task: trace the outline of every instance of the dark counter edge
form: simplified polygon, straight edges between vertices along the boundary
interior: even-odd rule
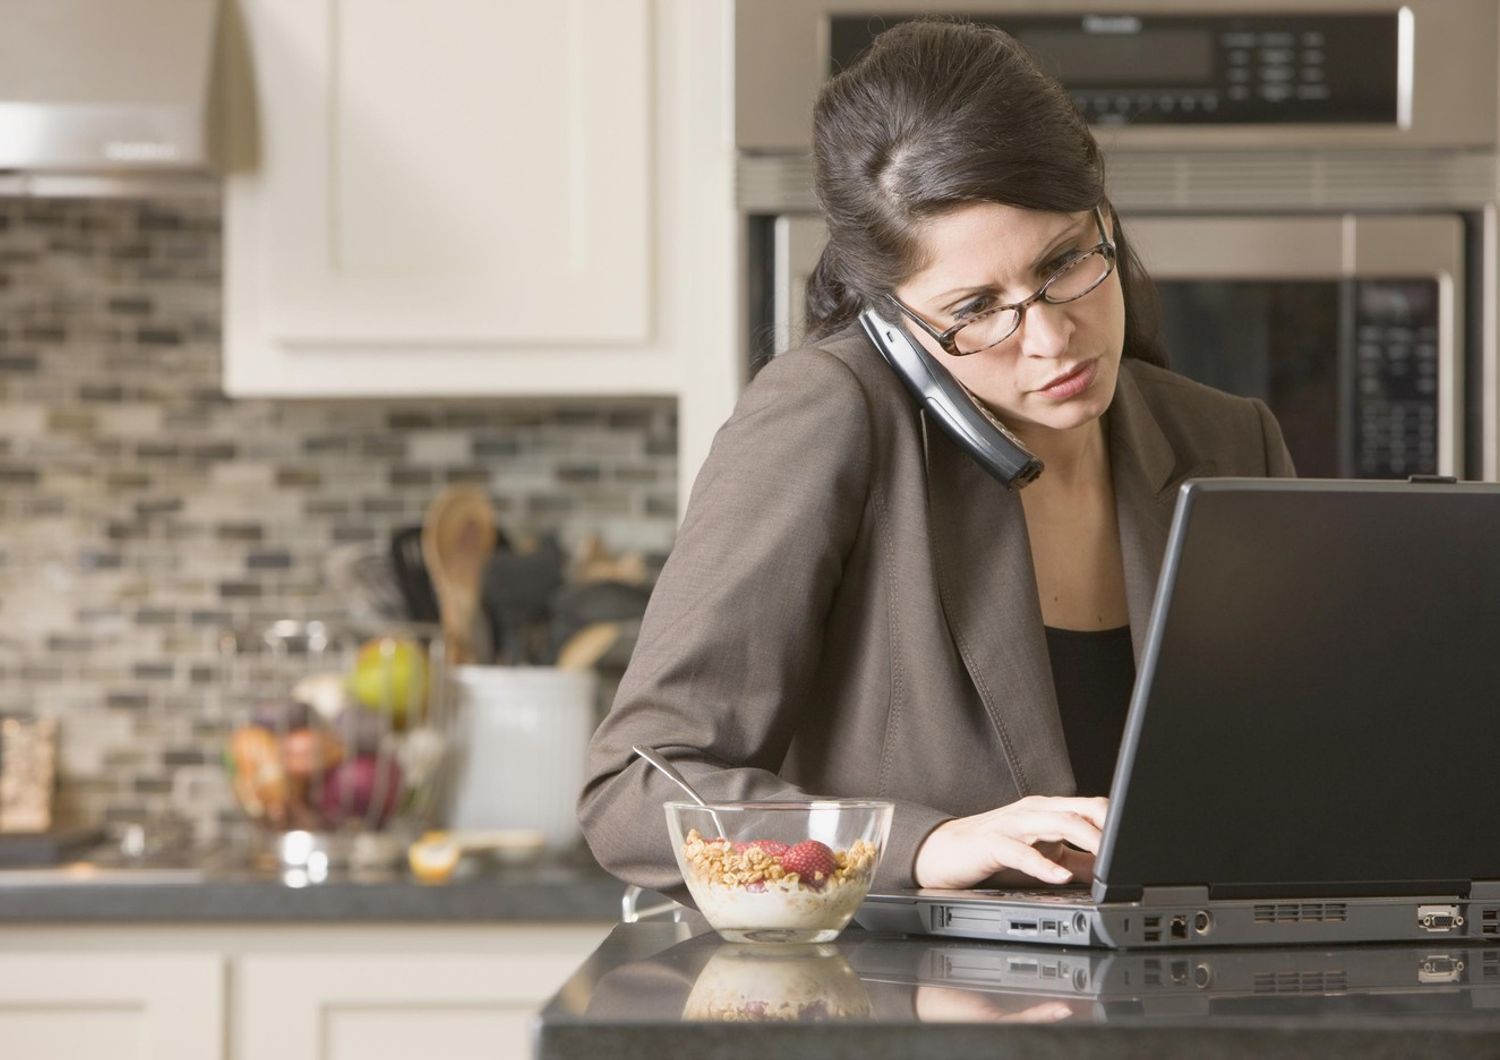
[[[375,883],[334,882],[297,887],[270,880],[214,880],[153,884],[101,883],[79,884],[29,884],[0,888],[0,926],[76,923],[174,923],[283,922],[287,923],[537,921],[618,921],[623,885],[601,873],[579,873],[576,878],[527,881],[480,878],[447,885],[428,885],[406,880]]]
[[[659,1060],[664,1056],[687,1056],[725,1060],[765,1060],[766,1056],[817,1057],[821,1060],[910,1060],[914,1058],[1023,1057],[1032,1060],[1087,1060],[1091,1058],[1150,1057],[1154,1060],[1262,1060],[1270,1055],[1282,1060],[1323,1060],[1330,1057],[1357,1057],[1361,1060],[1409,1060],[1413,1057],[1494,1058],[1497,1046],[1494,1031],[1467,1029],[1447,1031],[1385,1029],[1368,1031],[1344,1028],[1216,1028],[934,1023],[906,1026],[883,1023],[847,1022],[808,1025],[754,1024],[752,1032],[742,1023],[620,1024],[604,1028],[550,1022],[545,1011],[534,1023],[535,1056],[540,1060],[575,1060],[606,1055],[612,1060]]]

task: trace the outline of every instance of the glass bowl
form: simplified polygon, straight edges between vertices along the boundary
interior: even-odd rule
[[[804,802],[716,802],[706,807],[690,802],[665,803],[668,826],[680,870],[695,904],[718,934],[730,942],[817,943],[832,941],[846,926],[868,892],[889,834],[893,804],[885,801],[828,799]]]

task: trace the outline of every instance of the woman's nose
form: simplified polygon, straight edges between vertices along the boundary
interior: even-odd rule
[[[1074,325],[1066,305],[1054,305],[1041,300],[1028,307],[1020,329],[1021,351],[1025,356],[1049,358],[1061,357],[1067,350]]]

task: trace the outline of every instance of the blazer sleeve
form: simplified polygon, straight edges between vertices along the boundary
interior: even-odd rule
[[[1265,473],[1267,477],[1296,477],[1296,472],[1290,453],[1286,446],[1278,421],[1265,403],[1259,399],[1251,399],[1259,415],[1265,456]]]
[[[578,812],[585,838],[599,863],[620,879],[685,900],[661,804],[682,794],[631,750],[633,744],[652,745],[669,758],[707,799],[720,801],[798,799],[805,793],[778,775],[819,661],[828,612],[866,511],[870,489],[872,436],[868,401],[850,369],[827,352],[809,348],[781,354],[760,372],[718,434],[694,486],[683,524],[650,601],[633,656],[611,710],[592,737]],[[948,815],[925,807],[899,805],[882,869],[893,856],[908,876],[916,842]],[[910,850],[895,851],[896,835],[916,832]]]

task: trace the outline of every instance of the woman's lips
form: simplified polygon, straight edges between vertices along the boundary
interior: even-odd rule
[[[1044,387],[1034,392],[1046,397],[1056,399],[1067,399],[1081,393],[1092,385],[1097,371],[1097,359],[1089,361]]]

